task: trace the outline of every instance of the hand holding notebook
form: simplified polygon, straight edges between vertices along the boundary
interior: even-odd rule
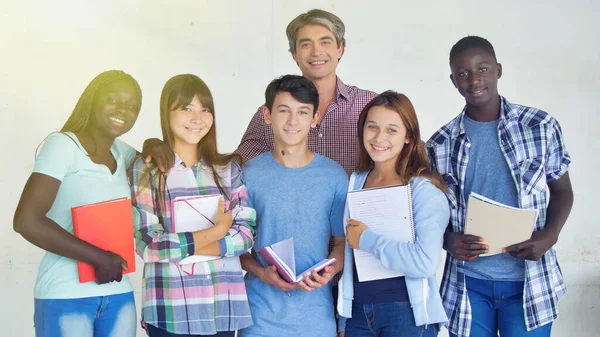
[[[93,281],[104,282],[102,275],[98,280],[96,273],[97,268],[104,270],[103,275],[107,273],[111,274],[107,269],[113,269],[114,264],[121,264],[121,259],[126,261],[127,268],[123,270],[123,274],[131,273],[136,271],[133,232],[133,219],[130,200],[125,197],[98,203],[71,208],[74,233],[76,237],[111,253],[106,255],[96,267],[80,261],[77,262],[79,279],[81,283]]]
[[[310,276],[312,270],[318,272],[322,270],[327,266],[333,264],[336,260],[335,258],[327,259],[323,259],[308,269],[297,275],[296,272],[293,237],[268,246],[266,246],[259,250],[259,253],[270,266],[275,266],[281,277],[286,281],[290,283],[297,283],[301,281],[305,275]]]
[[[361,222],[377,233],[399,242],[415,242],[414,226],[412,214],[412,194],[410,185],[391,186],[365,189],[348,192],[347,200],[350,216],[354,220]],[[360,282],[404,276],[402,273],[386,268],[374,254],[360,249],[354,249],[354,259],[358,276]]]
[[[173,213],[172,224],[172,233],[193,232],[203,230],[212,227],[217,219],[219,212],[223,213],[223,209],[219,209],[219,205],[224,203],[220,201],[222,195],[203,195],[205,196],[182,197],[178,197],[173,200],[171,209]],[[179,265],[185,265],[218,259],[221,256],[197,255],[193,255],[179,261]]]
[[[112,282],[114,281],[119,282],[122,280],[123,274],[127,273],[128,269],[128,263],[121,256],[110,251],[104,251],[102,255],[97,259],[93,265],[94,266],[95,280],[97,284],[102,284]]]
[[[523,259],[533,261],[537,261],[550,249],[554,246],[558,240],[558,236],[554,231],[541,230],[533,232],[530,239],[505,248],[504,252],[508,253],[514,257],[519,259]]]
[[[467,214],[465,224],[465,234],[475,235],[483,238],[485,244],[489,245],[489,250],[487,254],[482,254],[479,256],[488,256],[502,253],[504,248],[527,240],[531,237],[538,215],[538,211],[534,209],[522,209],[509,206],[487,198],[475,193],[471,193],[468,200]]]

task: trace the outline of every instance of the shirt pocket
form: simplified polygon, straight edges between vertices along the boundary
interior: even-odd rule
[[[546,184],[544,162],[539,158],[529,158],[520,162],[519,165],[521,179],[520,184],[521,190],[526,194],[531,194],[535,192],[541,192],[545,190]]]

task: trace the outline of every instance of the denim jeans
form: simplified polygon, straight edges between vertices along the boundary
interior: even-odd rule
[[[153,326],[149,324],[146,324],[147,329],[149,337],[187,337],[202,336],[225,337],[235,337],[235,331],[223,331],[213,335],[189,335],[173,334],[159,328]]]
[[[136,331],[136,312],[133,292],[123,294],[95,297],[67,299],[35,299],[35,307],[34,320],[36,337],[135,337]]]
[[[467,291],[471,306],[472,314],[471,337],[497,337],[499,332],[501,337],[549,337],[551,332],[551,323],[528,332],[525,325],[523,303],[523,294],[524,282],[520,281],[515,282],[509,281],[498,281],[488,280],[466,277],[466,281]],[[457,336],[453,334],[449,335],[453,337]]]
[[[370,304],[361,304],[354,302],[352,308],[352,318],[347,319],[345,330],[345,337],[395,337],[399,336],[406,337],[435,337],[438,333],[438,328],[436,324],[426,326],[416,326],[412,309],[409,302],[394,302]]]

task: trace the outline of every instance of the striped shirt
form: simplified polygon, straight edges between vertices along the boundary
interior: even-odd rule
[[[571,159],[565,147],[562,133],[559,123],[546,112],[533,108],[512,104],[502,96],[498,129],[498,134],[501,150],[508,165],[518,193],[519,208],[537,209],[539,214],[535,228],[536,231],[542,230],[546,224],[548,193],[546,188],[548,183],[559,179],[568,169]],[[466,135],[463,122],[466,107],[463,112],[435,133],[426,144],[432,168],[441,174],[447,183],[450,191],[448,196],[451,208],[451,223],[454,232],[464,232],[464,226],[467,206],[464,186],[469,155],[470,142]],[[558,302],[563,295],[566,289],[556,255],[555,249],[551,247],[539,261],[525,261],[524,313],[527,330],[531,330],[553,321],[558,315]],[[445,268],[440,291],[449,319],[449,330],[460,337],[470,336],[472,315],[465,282],[464,262],[455,259],[447,253]]]
[[[373,92],[346,85],[337,77],[337,98],[328,106],[324,117],[320,124],[310,130],[308,137],[308,147],[310,151],[324,156],[340,164],[349,176],[355,170],[357,151],[357,133],[356,129],[358,118],[364,106],[377,95]],[[259,108],[250,122],[236,152],[243,156],[245,160],[249,160],[261,154],[271,151],[274,146],[273,132],[271,126],[265,123],[263,115],[264,105]]]
[[[171,227],[172,216],[171,203],[176,197],[220,194],[210,169],[201,160],[189,169],[176,154],[175,164],[168,176],[164,195],[157,195],[158,176],[153,174],[151,185],[144,179],[147,165],[142,158],[137,159],[130,169],[136,248],[138,254],[145,262],[143,279],[142,321],[174,334],[214,334],[220,331],[230,331],[244,328],[252,324],[239,256],[252,248],[256,213],[248,204],[248,196],[239,165],[232,163],[223,167],[216,167],[221,179],[221,185],[225,193],[225,208],[233,211],[233,224],[224,238],[219,241],[221,258],[206,262],[195,263],[193,270],[184,270],[177,262],[193,254],[195,250],[192,232],[173,233]]]

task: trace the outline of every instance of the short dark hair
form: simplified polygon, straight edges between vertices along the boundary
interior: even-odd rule
[[[267,87],[265,93],[265,105],[271,112],[272,110],[276,95],[280,92],[289,92],[293,98],[302,103],[308,104],[312,104],[314,108],[313,113],[317,111],[319,103],[319,95],[316,87],[311,81],[304,77],[296,75],[285,75],[271,81]]]
[[[463,52],[470,49],[476,48],[480,48],[487,51],[493,55],[496,60],[496,55],[493,47],[491,43],[487,39],[477,36],[466,36],[454,44],[450,51],[449,60],[450,64],[452,64],[453,59],[458,55]]]

